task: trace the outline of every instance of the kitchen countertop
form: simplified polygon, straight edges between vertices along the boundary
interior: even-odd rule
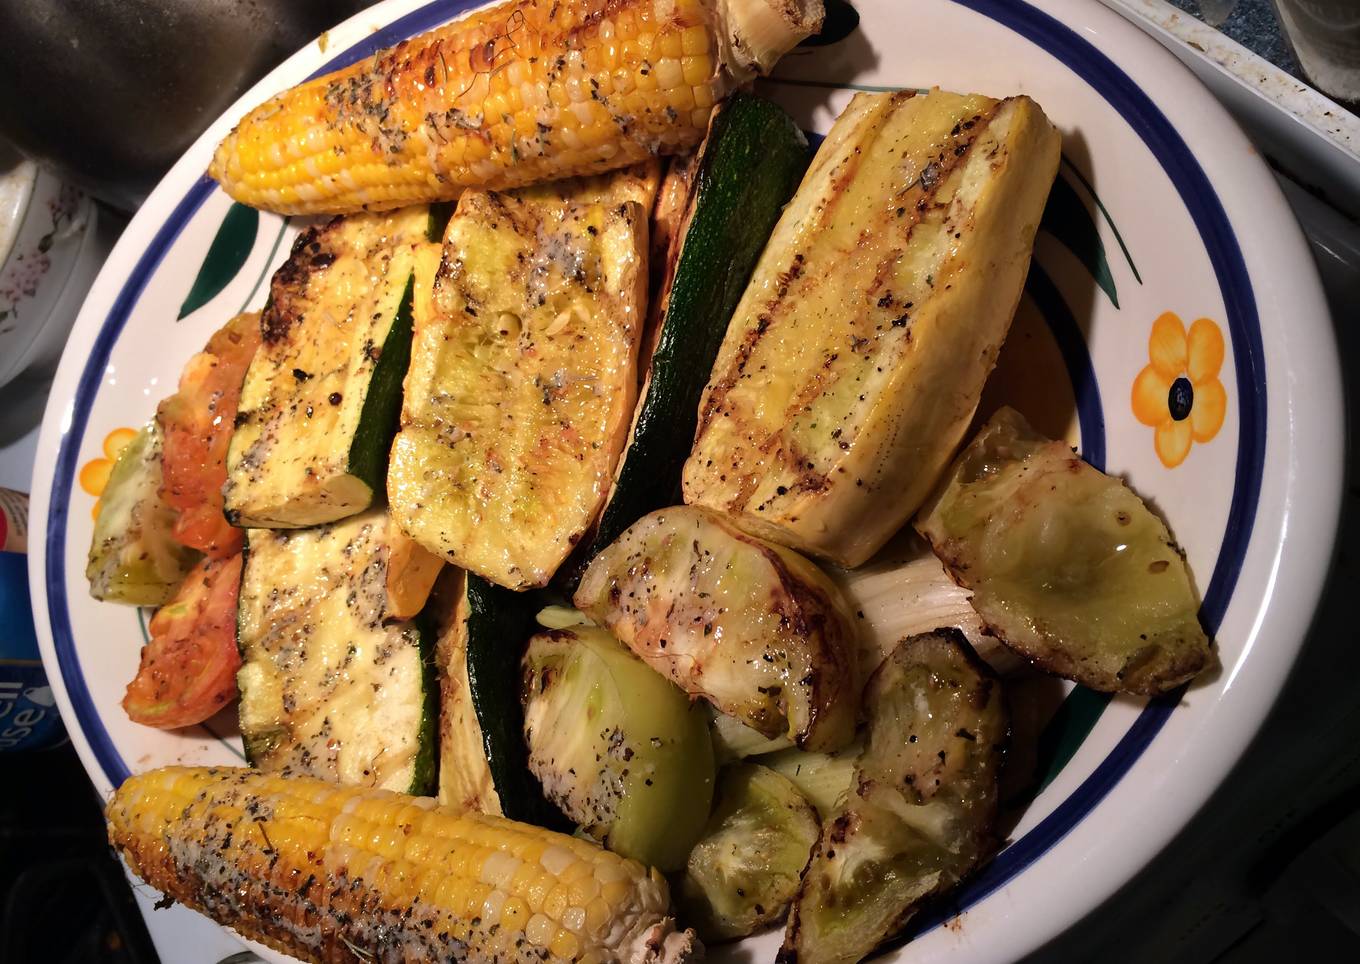
[[[1303,78],[1298,62],[1281,30],[1271,0],[1237,0],[1226,19],[1214,26],[1231,39],[1296,77]],[[1199,0],[1169,0],[1173,5],[1199,19],[1205,19]]]

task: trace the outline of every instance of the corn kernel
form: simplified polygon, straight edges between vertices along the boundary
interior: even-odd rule
[[[695,25],[687,28],[681,33],[681,52],[687,56],[710,53],[712,48],[712,36],[708,27]]]
[[[592,936],[599,936],[609,925],[611,918],[610,906],[603,898],[597,897],[589,902],[585,908],[585,920],[588,933]]]
[[[546,915],[556,921],[560,921],[571,902],[571,891],[569,885],[559,884],[552,888],[543,902],[541,910]]]
[[[551,919],[542,913],[535,913],[529,919],[525,927],[525,935],[530,942],[541,947],[547,947],[556,935],[556,929]]]
[[[629,881],[613,881],[602,885],[602,896],[607,905],[614,906],[622,904],[629,896],[631,885]]]
[[[658,86],[665,91],[680,86],[684,81],[684,73],[681,60],[678,56],[665,58],[655,63],[653,72]]]
[[[561,922],[564,927],[575,933],[580,933],[586,925],[586,913],[584,907],[578,905],[570,907],[565,911],[561,918]]]
[[[658,35],[657,49],[660,56],[666,59],[677,59],[684,55],[681,33],[667,29]]]
[[[550,952],[556,957],[568,960],[574,959],[580,953],[580,940],[568,930],[559,930],[549,945]]]
[[[533,878],[526,888],[519,891],[524,897],[530,908],[536,912],[542,911],[549,894],[556,885],[556,879],[547,874],[540,873]]]
[[[584,906],[591,900],[600,894],[600,883],[592,876],[585,876],[571,881],[569,885],[571,903],[578,906]]]
[[[501,908],[501,922],[502,928],[513,932],[522,930],[528,922],[530,915],[529,909],[524,900],[516,896],[509,896]],[[605,910],[607,915],[608,909],[606,905]],[[604,923],[608,922],[607,916]]]

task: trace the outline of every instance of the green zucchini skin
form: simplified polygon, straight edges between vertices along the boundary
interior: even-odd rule
[[[752,94],[736,93],[715,117],[700,159],[684,233],[648,381],[609,503],[605,508],[585,561],[616,539],[630,525],[650,511],[678,502],[681,472],[695,434],[699,401],[732,315],[784,205],[794,193],[812,157],[804,134],[782,108]]]
[[[371,376],[360,419],[353,436],[349,454],[349,472],[368,485],[371,491],[380,497],[386,490],[386,478],[389,452],[398,424],[402,401],[402,386],[410,362],[413,325],[412,309],[414,286],[414,272],[408,276],[398,308]]]
[[[448,201],[444,202],[436,202],[429,205],[426,233],[426,240],[435,243],[442,242],[447,225],[456,207],[456,202]]]
[[[472,704],[481,732],[490,772],[505,817],[569,833],[573,825],[545,796],[541,785],[529,768],[527,747],[524,737],[524,715],[520,697],[520,663],[526,644],[537,628],[534,619],[536,595],[519,593],[497,586],[470,572],[466,574],[467,624],[467,675]]]
[[[438,742],[439,684],[435,653],[437,630],[427,608],[411,620],[411,625],[418,634],[421,659],[423,696],[419,729],[418,749],[412,765],[412,779],[408,793],[417,796],[433,796],[437,790],[439,751]]]

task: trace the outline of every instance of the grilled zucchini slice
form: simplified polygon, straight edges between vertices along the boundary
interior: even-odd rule
[[[609,206],[556,200],[523,200],[503,193],[465,192],[449,224],[428,320],[419,322],[387,484],[392,511],[402,527],[433,553],[512,590],[545,585],[594,520],[623,446],[637,388],[636,361],[646,285],[646,215],[634,201]]]
[[[727,100],[713,118],[690,183],[690,196],[670,259],[671,266],[659,299],[659,331],[626,450],[587,556],[594,556],[645,513],[677,502],[682,469],[694,435],[700,396],[737,303],[785,203],[790,199],[810,159],[807,141],[801,130],[778,105],[741,91]]]
[[[458,573],[457,597],[451,622],[440,638],[437,651],[440,672],[439,799],[442,804],[566,830],[561,814],[546,800],[541,786],[530,771],[524,733],[524,714],[520,699],[521,658],[534,628],[531,601],[471,574]]]
[[[973,590],[973,605],[994,635],[1034,664],[1096,690],[1155,695],[1187,682],[1213,661],[1210,643],[1198,621],[1198,604],[1188,569],[1165,524],[1120,480],[1088,465],[1063,443],[1043,438],[1015,411],[1004,407],[988,422],[954,464],[939,495],[923,511],[916,524],[959,583]]]
[[[493,750],[483,731],[469,680],[469,653],[474,617],[467,590],[467,574],[454,569],[460,584],[452,618],[437,642],[436,655],[440,686],[438,799],[441,804],[460,810],[505,815],[490,764]],[[501,653],[512,658],[512,672],[517,680],[519,660],[518,647],[498,637]],[[511,629],[507,635],[517,635],[516,629],[524,629],[526,641],[530,630],[527,620],[516,620],[523,625]],[[517,731],[515,741],[522,749],[523,739]],[[520,710],[517,696],[514,709]]]
[[[138,431],[118,455],[102,493],[85,573],[95,599],[141,606],[156,606],[168,601],[200,555],[180,543],[173,536],[176,514],[161,497],[162,473],[162,433],[154,418]]]
[[[721,511],[755,535],[850,566],[864,562],[908,520],[929,493],[966,431],[1021,294],[1034,237],[1059,158],[1059,134],[1035,103],[1024,96],[1003,100],[933,91],[928,94],[858,94],[833,127],[773,233],[730,324],[700,405],[697,438],[684,470],[684,501]]]
[[[418,247],[424,246],[430,215],[425,206],[391,212],[342,217],[304,231],[272,281],[269,301],[261,320],[263,341],[246,374],[228,456],[224,512],[235,525],[270,528],[306,527],[345,518],[366,509],[383,490],[388,454],[410,352],[413,264]]]
[[[811,563],[793,552],[743,533],[721,517],[698,507],[681,506],[656,511],[641,519],[592,561],[575,595],[576,606],[609,629],[647,663],[691,694],[708,699],[717,709],[769,737],[786,736],[808,750],[836,749],[850,741],[855,725],[858,686],[853,622],[836,587]]]
[[[285,768],[346,784],[377,787],[419,794],[429,793],[434,784],[436,696],[431,635],[418,620],[390,621],[387,612],[386,580],[392,524],[381,507],[339,522],[302,531],[249,529],[236,628],[243,663],[238,673],[241,733],[251,764],[271,771]]]
[[[789,780],[764,766],[747,763],[725,768],[721,778],[715,807],[702,838],[690,853],[677,898],[685,920],[692,922],[703,941],[712,942],[741,938],[781,919],[798,890],[800,877],[820,832],[816,811]]]
[[[999,771],[1009,726],[1000,685],[955,629],[905,639],[871,677],[865,693],[869,716],[865,748],[857,764],[854,784],[826,818],[790,915],[778,960],[803,964],[854,964],[904,927],[923,899],[952,887],[994,849]]]
[[[529,765],[551,800],[584,830],[614,851],[663,870],[679,870],[704,827],[710,810],[714,779],[713,754],[703,713],[675,686],[651,670],[606,631],[586,624],[566,629],[545,631],[531,638],[523,663],[524,734],[529,748]]]

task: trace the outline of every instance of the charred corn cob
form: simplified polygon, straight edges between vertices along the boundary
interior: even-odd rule
[[[676,932],[668,916],[668,888],[660,874],[579,839],[501,818],[440,809],[433,800],[233,768],[169,767],[128,778],[107,807],[109,837],[134,872],[165,894],[272,948],[310,961],[629,962],[679,962],[701,952],[689,932]]]
[[[734,86],[768,70],[780,56],[821,27],[822,0],[511,0],[417,37],[352,66],[280,94],[249,113],[219,147],[209,171],[237,201],[282,213],[343,213],[455,198],[464,187],[503,189],[567,176],[600,173],[658,154],[685,150],[702,140],[712,106]]]

